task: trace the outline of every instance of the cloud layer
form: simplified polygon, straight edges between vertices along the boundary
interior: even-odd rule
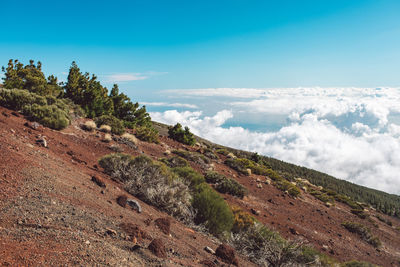
[[[214,142],[233,147],[257,152],[297,164],[313,168],[356,183],[388,192],[400,194],[400,90],[396,88],[303,88],[281,89],[235,89],[224,88],[220,89],[210,89],[190,90],[186,93],[175,90],[178,95],[204,98],[217,96],[229,99],[225,104],[231,108],[222,110],[208,117],[201,111],[182,111],[170,110],[151,114],[154,120],[170,124],[178,122],[188,126],[197,134]],[[261,114],[268,118],[275,115],[286,116],[286,120],[277,131],[251,131],[242,127],[226,127],[227,122],[234,121],[238,114],[244,114],[250,117]],[[268,121],[259,121],[260,124],[268,124]]]

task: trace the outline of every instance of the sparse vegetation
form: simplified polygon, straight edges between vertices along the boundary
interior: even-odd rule
[[[335,202],[334,197],[331,196],[326,193],[322,192],[323,191],[316,190],[312,188],[309,188],[308,191],[309,193],[321,201],[325,203],[333,203]]]
[[[370,263],[357,261],[353,260],[353,261],[346,262],[341,264],[340,267],[376,267],[378,266]]]
[[[95,119],[95,121],[98,127],[99,127],[102,125],[109,125],[111,128],[111,132],[114,134],[120,135],[124,133],[125,131],[125,129],[122,121],[115,117],[111,115],[104,115]]]
[[[226,156],[230,153],[229,152],[227,149],[221,148],[219,149],[218,150],[217,148],[216,153],[221,154],[225,156]]]
[[[142,126],[137,128],[136,127],[136,132],[135,134],[137,137],[139,139],[146,142],[155,143],[159,143],[159,137],[158,133],[153,127],[149,126]]]
[[[183,150],[173,150],[172,153],[173,153],[188,160],[200,165],[201,166],[205,166],[210,163],[210,160],[203,155],[199,153],[195,152],[191,152]]]
[[[176,167],[171,170],[180,177],[189,187],[190,188],[194,188],[202,183],[206,182],[205,181],[204,177],[189,166],[185,166],[187,167]]]
[[[189,166],[188,162],[183,158],[179,156],[173,156],[169,158],[164,158],[160,159],[160,161],[167,165],[167,166],[171,168],[180,167],[185,167]]]
[[[276,232],[272,231],[265,226],[257,222],[254,226],[249,227],[245,230],[237,233],[233,233],[231,237],[231,243],[239,252],[247,257],[255,263],[261,266],[267,265],[268,266],[292,266],[299,263],[300,256],[302,255],[302,247],[300,243],[293,241],[288,241],[283,238]]]
[[[193,146],[196,142],[196,140],[193,134],[192,134],[187,126],[183,129],[181,124],[179,123],[178,123],[174,126],[169,128],[169,129],[168,133],[170,138],[187,145]]]
[[[112,141],[112,136],[110,134],[106,133],[103,138],[102,141],[108,143]]]
[[[234,222],[232,230],[233,233],[238,233],[242,231],[246,231],[249,227],[255,226],[254,225],[257,221],[253,216],[248,213],[243,211],[241,208],[235,206],[231,208],[234,216]]]
[[[182,220],[192,220],[193,216],[191,205],[191,196],[188,187],[162,163],[156,162],[145,156],[139,156],[135,158],[125,154],[116,153],[104,157],[99,160],[99,164],[104,170],[108,174],[114,179],[118,180],[124,183],[125,189],[130,193],[136,196],[142,200]]]
[[[86,121],[82,126],[82,129],[88,131],[92,131],[96,129],[97,127],[95,122],[91,120]]]
[[[137,145],[138,141],[136,137],[133,135],[128,133],[124,133],[121,137],[123,139],[127,140],[129,142],[134,143],[132,144]]]
[[[234,220],[233,215],[231,210],[223,198],[208,185],[203,183],[196,187],[193,199],[193,207],[197,210],[195,221],[198,224],[204,224],[211,233],[215,235],[219,235],[225,232],[229,232],[232,228]]]
[[[13,89],[12,90],[6,89],[0,89],[0,105],[16,110],[21,110],[22,112],[29,120],[36,121],[47,127],[58,130],[63,129],[68,126],[70,122],[69,107],[66,101],[60,100],[50,97],[47,98],[25,90]]]
[[[228,178],[223,175],[216,172],[208,172],[205,177],[207,182],[210,183],[215,184],[215,188],[218,192],[223,193],[228,193],[228,194],[242,198],[247,194],[247,189],[235,180],[230,178]]]
[[[111,126],[103,124],[103,125],[100,126],[99,130],[106,133],[110,133],[111,131]],[[94,126],[96,126],[95,123]]]
[[[370,244],[374,247],[379,247],[381,246],[381,242],[378,237],[373,236],[371,233],[370,229],[364,225],[358,223],[352,222],[343,222],[342,225],[349,231],[355,233],[361,237],[364,240]]]
[[[352,213],[358,216],[359,218],[364,219],[368,218],[369,216],[364,210],[360,209],[352,209],[351,212]]]
[[[386,219],[378,214],[377,216],[376,214],[376,218],[382,222],[383,222],[390,226],[394,226],[393,225],[392,221],[391,221],[387,219]]]

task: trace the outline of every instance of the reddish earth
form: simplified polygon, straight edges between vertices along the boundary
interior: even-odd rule
[[[77,120],[64,131],[54,131],[47,128],[32,129],[25,125],[26,119],[11,114],[10,110],[0,107],[0,265],[9,266],[65,265],[134,266],[215,266],[224,264],[219,258],[206,252],[203,247],[208,246],[215,250],[220,244],[215,238],[192,230],[166,214],[146,204],[125,192],[122,185],[110,179],[96,164],[99,158],[114,151],[116,144],[123,152],[135,155],[146,154],[156,159],[163,157],[165,150],[181,149],[194,150],[163,136],[159,145],[139,141],[138,149],[133,149],[123,144],[101,142],[103,133],[82,131],[79,126],[84,120]],[[252,209],[258,211],[257,219],[279,232],[286,238],[303,240],[317,249],[341,261],[356,259],[384,266],[399,266],[400,252],[400,232],[394,228],[400,226],[399,219],[391,218],[393,228],[378,220],[373,210],[368,211],[373,222],[361,219],[350,213],[350,208],[339,203],[329,208],[312,196],[304,192],[296,200],[272,185],[264,184],[258,189],[256,179],[266,179],[258,175],[244,176],[224,165],[224,156],[219,155],[219,159],[213,162],[217,171],[232,177],[249,189],[249,196],[240,199],[227,195],[223,195],[227,201],[251,213]],[[383,243],[381,249],[376,249],[340,225],[344,221],[354,221],[366,224]],[[142,207],[142,214],[117,203],[117,198],[124,195],[138,201]],[[161,242],[165,247],[165,258],[154,255],[147,247],[155,240],[157,251]],[[250,262],[236,253],[239,266],[254,266]],[[46,137],[48,149],[35,142],[42,136]],[[204,172],[201,166],[191,162],[192,168]],[[165,217],[170,224],[166,227]]]

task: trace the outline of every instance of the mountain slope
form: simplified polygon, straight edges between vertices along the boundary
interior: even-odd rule
[[[216,261],[222,265],[222,260],[203,250],[206,245],[214,249],[220,244],[215,238],[196,232],[162,212],[132,196],[128,196],[138,201],[143,209],[142,213],[120,206],[115,202],[118,196],[127,195],[122,186],[105,175],[99,167],[97,161],[100,157],[113,152],[117,145],[123,152],[135,155],[145,154],[155,159],[166,157],[167,152],[176,149],[194,152],[201,149],[183,145],[162,135],[160,144],[139,142],[137,149],[112,141],[108,143],[100,142],[104,133],[83,131],[79,126],[84,120],[77,120],[63,131],[56,131],[41,127],[35,130],[25,125],[27,121],[21,116],[0,106],[0,241],[0,264],[12,266],[19,265],[72,265],[139,266],[202,266],[202,260],[210,266]],[[394,228],[400,226],[400,219],[380,214],[368,208],[369,219],[362,219],[351,213],[351,208],[344,204],[336,202],[334,206],[329,206],[304,190],[299,198],[294,198],[266,182],[266,176],[252,174],[248,176],[238,172],[225,165],[226,156],[218,154],[216,159],[211,160],[215,170],[232,178],[248,188],[250,194],[242,199],[226,194],[222,195],[229,204],[238,206],[254,215],[260,221],[279,232],[286,238],[303,240],[308,244],[342,262],[353,259],[365,261],[384,266],[398,266],[400,255],[400,232]],[[377,249],[361,239],[358,235],[348,232],[341,224],[345,221],[353,221],[367,225],[375,236],[379,236],[383,246]],[[154,238],[161,238],[165,244],[167,253],[166,260],[155,256],[146,248]],[[156,224],[155,219],[168,217],[171,221],[171,235],[164,234]],[[204,174],[206,170],[200,163],[190,161],[190,166]],[[90,179],[95,175],[105,182],[106,188],[100,187]],[[254,266],[251,262],[239,256],[239,266]],[[48,149],[36,143],[42,136],[46,137]],[[376,215],[392,222],[393,227],[378,219]],[[139,238],[134,239],[131,233],[136,231]]]

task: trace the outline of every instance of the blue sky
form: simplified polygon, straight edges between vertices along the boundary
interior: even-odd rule
[[[181,123],[197,134],[217,143],[260,153],[325,172],[356,183],[393,193],[400,194],[400,80],[400,1],[380,0],[256,1],[150,1],[5,1],[1,4],[0,65],[6,65],[10,57],[26,63],[31,59],[42,61],[44,71],[65,80],[71,62],[76,61],[82,70],[96,74],[109,89],[114,82],[135,101],[145,104],[153,119],[170,124]]]
[[[189,88],[238,87],[264,88],[269,87],[325,86],[400,86],[399,66],[400,58],[400,18],[400,3],[396,1],[341,0],[329,1],[118,1],[5,1],[2,5],[2,27],[0,39],[0,61],[4,66],[9,58],[16,58],[26,61],[31,58],[42,61],[47,72],[54,73],[61,78],[74,59],[83,70],[96,74],[106,82],[106,75],[125,73],[143,74],[147,79],[121,82],[121,88],[132,97],[150,101],[154,96],[148,94],[159,90]]]

